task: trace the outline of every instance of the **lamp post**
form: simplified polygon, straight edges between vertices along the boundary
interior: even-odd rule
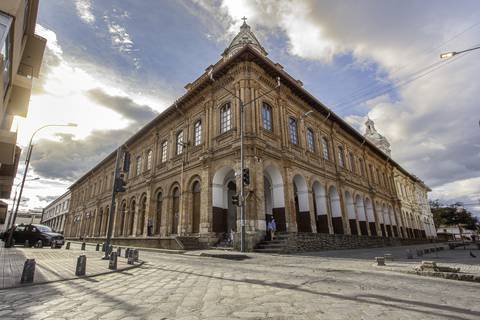
[[[246,234],[245,225],[245,220],[246,216],[245,207],[245,195],[244,193],[245,185],[243,177],[244,169],[245,165],[244,160],[244,142],[245,120],[245,108],[266,95],[272,92],[280,87],[280,77],[277,77],[277,83],[274,88],[255,98],[246,103],[244,102],[242,98],[238,96],[233,92],[228,89],[224,86],[220,86],[235,98],[239,100],[240,106],[240,170],[241,180],[239,201],[241,221],[241,247],[240,245],[241,252],[246,252],[245,243],[245,232]],[[215,80],[213,74],[213,67],[207,72],[212,82],[216,81]]]
[[[12,218],[15,205],[17,194],[18,188],[21,183],[20,181],[16,186],[15,191],[14,197],[13,200],[12,205],[9,216],[8,221],[6,226],[6,230],[8,230],[10,226],[10,223]],[[41,178],[39,177],[35,177],[35,178],[27,180],[25,181],[33,181],[38,180]]]
[[[45,125],[37,129],[32,135],[29,142],[25,164],[25,168],[21,184],[19,195],[16,206],[13,216],[11,224],[14,227],[17,214],[23,191],[24,185],[26,178],[28,170],[32,152],[33,147],[32,142],[35,135],[41,130],[48,127],[75,127],[78,125],[73,123],[69,123],[67,124],[53,124]],[[6,243],[5,247],[11,247],[12,236],[13,234],[13,229],[9,234],[7,243]]]
[[[447,52],[440,54],[440,58],[443,59],[448,59],[453,57],[459,54],[465,53],[468,52],[475,50],[480,49],[480,46],[476,46],[478,47],[475,47],[468,49],[456,52],[455,51],[449,52]]]

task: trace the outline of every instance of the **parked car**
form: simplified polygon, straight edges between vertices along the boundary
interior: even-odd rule
[[[9,237],[9,233],[13,231],[13,235],[12,238],[13,244],[24,244],[27,240],[31,246],[35,245],[39,240],[42,241],[43,246],[50,246],[54,240],[57,248],[63,246],[64,242],[64,237],[60,234],[52,231],[50,227],[44,225],[34,224],[27,225],[18,225],[11,228],[3,233],[2,239],[5,243]]]

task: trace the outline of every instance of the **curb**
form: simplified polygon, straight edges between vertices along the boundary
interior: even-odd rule
[[[137,249],[140,251],[157,253],[176,254],[183,254],[188,251],[186,250],[180,250],[166,249],[154,248],[142,247],[124,246],[114,245],[112,246],[117,248],[120,247],[124,249],[129,248],[133,249]],[[95,247],[97,243],[85,242],[86,246],[90,246]],[[65,241],[77,244],[81,244],[83,242],[75,241]]]
[[[46,281],[37,282],[25,284],[18,284],[18,285],[6,288],[0,288],[0,291],[5,291],[7,290],[21,288],[26,287],[30,287],[38,285],[50,284],[54,283],[70,281],[84,279],[92,278],[104,275],[121,272],[126,271],[142,266],[145,262],[146,261],[138,261],[140,262],[136,265],[128,266],[122,269],[118,270],[111,270],[94,274],[86,276],[75,276],[75,277],[59,279]]]

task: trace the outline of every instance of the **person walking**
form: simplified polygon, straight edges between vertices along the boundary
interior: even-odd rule
[[[275,220],[272,215],[272,217],[270,221],[267,226],[267,230],[269,231],[270,235],[270,239],[273,240],[274,240],[276,228],[276,224]]]

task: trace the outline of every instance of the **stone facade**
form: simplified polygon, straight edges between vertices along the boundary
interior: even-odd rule
[[[64,232],[65,221],[65,217],[69,210],[70,202],[70,190],[55,200],[43,209],[42,219],[41,223],[48,226],[57,232]]]
[[[284,71],[282,66],[270,60],[245,23],[241,30],[243,42],[237,39],[223,54],[223,58],[192,83],[186,86],[187,92],[175,103],[137,133],[124,144],[131,155],[131,169],[126,173],[127,191],[117,195],[116,210],[113,223],[115,239],[125,241],[140,239],[155,241],[183,236],[195,236],[204,246],[214,244],[225,234],[233,230],[237,241],[240,225],[238,208],[232,205],[231,197],[239,191],[241,182],[240,165],[240,102],[232,93],[241,98],[245,105],[245,163],[250,172],[250,183],[246,188],[246,214],[247,248],[251,249],[264,237],[267,223],[272,216],[276,218],[278,230],[293,233],[322,233],[388,237],[393,238],[422,238],[421,225],[415,225],[415,232],[408,234],[402,215],[402,205],[395,187],[394,177],[395,171],[413,183],[419,181],[320,102],[303,89],[300,81],[294,79]],[[71,205],[67,220],[66,235],[72,238],[105,237],[113,180],[115,152],[105,159],[71,186]],[[412,208],[412,213],[420,218],[420,213]],[[282,85],[275,89],[278,77]]]

